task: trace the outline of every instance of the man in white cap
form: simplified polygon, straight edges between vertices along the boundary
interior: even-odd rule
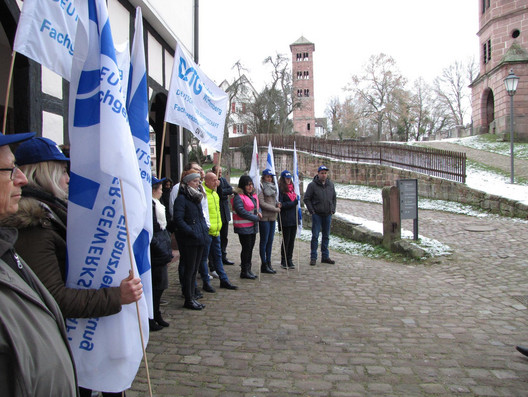
[[[17,237],[17,229],[0,226],[0,386],[4,396],[78,396],[77,384],[73,360],[67,339],[63,317],[57,303],[32,271],[16,253],[13,247]],[[18,211],[18,203],[21,197],[21,188],[27,183],[27,179],[15,164],[15,158],[9,146],[32,138],[34,133],[6,135],[0,134],[0,220]]]
[[[318,173],[309,184],[304,196],[304,201],[310,214],[312,215],[312,231],[311,246],[310,265],[315,266],[317,259],[318,240],[320,232],[322,231],[321,253],[322,258],[321,263],[335,264],[335,261],[330,258],[328,249],[331,221],[332,216],[336,211],[336,193],[334,185],[328,178],[328,169],[325,165],[321,165],[318,169]]]

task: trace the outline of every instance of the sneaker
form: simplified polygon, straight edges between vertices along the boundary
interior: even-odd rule
[[[210,280],[214,279],[212,278],[214,277],[210,274],[208,274],[209,281]]]
[[[287,269],[287,267],[285,263],[281,263],[281,268],[283,269]]]
[[[316,264],[316,259],[311,259],[310,261],[310,265],[313,266],[317,265]]]
[[[216,271],[212,271],[210,274],[213,278],[217,278],[218,280],[219,276]]]
[[[321,263],[331,264],[335,264],[335,261],[328,257],[329,258],[325,258],[321,260]]]

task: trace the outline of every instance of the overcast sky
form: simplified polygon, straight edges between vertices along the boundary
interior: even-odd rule
[[[236,73],[231,67],[239,60],[249,70],[246,74],[259,92],[270,79],[270,70],[262,65],[264,59],[277,53],[284,54],[291,60],[289,45],[302,36],[315,44],[314,62],[315,96],[316,117],[323,117],[326,106],[330,98],[343,95],[343,87],[351,81],[350,76],[360,73],[371,55],[384,53],[393,57],[401,73],[411,82],[420,76],[430,83],[446,67],[457,61],[465,61],[479,55],[478,32],[478,0],[371,0],[367,1],[349,0],[201,0],[200,5],[199,62],[202,69],[218,85],[225,79],[231,82]]]

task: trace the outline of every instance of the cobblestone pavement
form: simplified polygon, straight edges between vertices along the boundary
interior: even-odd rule
[[[213,294],[204,293],[204,311],[183,310],[175,263],[171,267],[171,284],[164,296],[170,302],[161,308],[170,327],[151,334],[147,350],[152,391],[155,396],[503,396],[528,396],[528,359],[515,351],[515,344],[528,343],[528,259],[526,255],[528,222],[493,216],[481,218],[424,210],[419,213],[419,230],[421,235],[441,241],[453,248],[453,255],[423,264],[405,264],[332,252],[336,265],[320,264],[309,266],[309,243],[297,241],[298,268],[293,271],[281,270],[276,259],[273,264],[278,271],[276,275],[263,274],[259,281],[239,280],[239,266],[225,266],[231,281],[241,288],[237,291],[218,290]],[[381,222],[381,206],[377,204],[340,200],[338,211]],[[129,397],[149,395],[145,368],[142,364],[133,386],[127,393]],[[229,257],[239,263],[239,243],[236,235],[230,234]],[[276,236],[273,255],[278,259],[280,236]],[[257,251],[255,247],[253,271],[257,270]]]
[[[471,160],[492,167],[497,168],[509,174],[511,170],[511,157],[505,155],[488,152],[452,143],[441,141],[425,141],[420,142],[420,146],[426,146],[433,147],[438,149],[465,152],[468,160]],[[515,177],[521,177],[528,180],[528,160],[516,158],[514,157],[514,169]]]

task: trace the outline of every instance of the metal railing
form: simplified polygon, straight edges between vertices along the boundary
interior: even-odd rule
[[[295,140],[297,150],[338,160],[377,164],[404,169],[458,182],[465,183],[466,179],[466,154],[462,152],[451,151],[392,143],[376,142],[372,143],[360,142],[349,140],[331,140],[302,136],[266,134],[256,134],[258,146],[267,146],[271,140],[272,148],[292,150]],[[229,139],[230,147],[236,148],[246,145],[252,145],[254,136],[244,136]]]

